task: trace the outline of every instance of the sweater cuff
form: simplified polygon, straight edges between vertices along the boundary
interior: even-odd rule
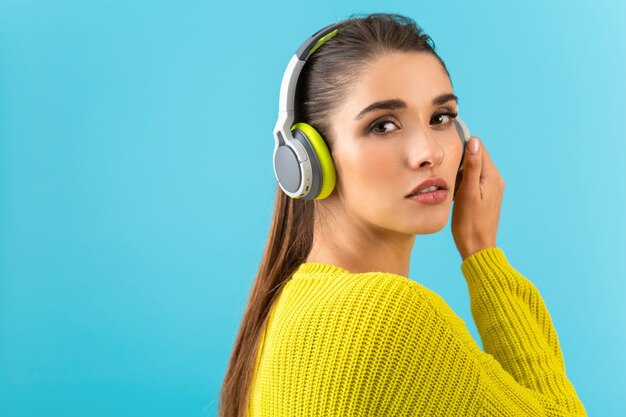
[[[461,269],[470,287],[481,287],[486,284],[490,286],[495,285],[499,286],[506,285],[510,288],[516,288],[519,284],[520,274],[511,266],[502,249],[498,247],[489,247],[476,252],[466,258],[461,265]],[[492,280],[497,277],[499,285]],[[491,281],[488,283],[484,281]]]

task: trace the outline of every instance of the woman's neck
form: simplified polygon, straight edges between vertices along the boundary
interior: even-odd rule
[[[350,218],[341,219],[331,215],[332,224],[325,222],[316,221],[315,226],[313,246],[306,260],[308,262],[317,262],[329,264],[343,268],[353,273],[374,272],[387,272],[408,277],[410,262],[410,256],[415,239],[415,235],[406,235],[388,231],[376,230]]]

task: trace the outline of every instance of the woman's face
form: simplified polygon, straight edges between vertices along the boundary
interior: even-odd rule
[[[432,100],[442,95],[454,93],[446,72],[437,59],[428,53],[410,52],[394,52],[385,55],[370,65],[359,79],[338,111],[332,114],[331,123],[334,136],[333,157],[337,171],[338,190],[341,194],[347,213],[352,219],[363,222],[377,229],[410,234],[429,234],[440,230],[446,225],[451,206],[456,177],[462,154],[462,146],[451,116],[440,114],[457,112],[457,103],[453,98],[435,105]],[[442,177],[447,182],[448,196],[443,202],[436,204],[418,203],[405,197],[421,182],[429,177]],[[391,108],[379,108],[369,111],[363,111],[375,102],[398,100],[405,104]]]

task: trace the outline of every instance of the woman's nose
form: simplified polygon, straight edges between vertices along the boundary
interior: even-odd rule
[[[437,136],[437,134],[431,131],[420,131],[413,136],[409,142],[409,146],[410,148],[408,153],[409,161],[409,165],[413,168],[420,168],[427,165],[436,166],[440,165],[442,163],[444,155],[444,150]]]

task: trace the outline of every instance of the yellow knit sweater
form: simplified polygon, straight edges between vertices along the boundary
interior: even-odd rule
[[[472,314],[483,342],[484,353],[471,336],[464,323],[439,295],[407,277],[385,272],[353,273],[329,264],[310,262],[302,263],[290,278],[272,309],[258,353],[248,409],[248,416],[580,416],[586,416],[586,412],[566,374],[557,335],[540,294],[534,285],[509,264],[501,248],[491,247],[474,253],[462,262],[461,269],[468,284]]]

